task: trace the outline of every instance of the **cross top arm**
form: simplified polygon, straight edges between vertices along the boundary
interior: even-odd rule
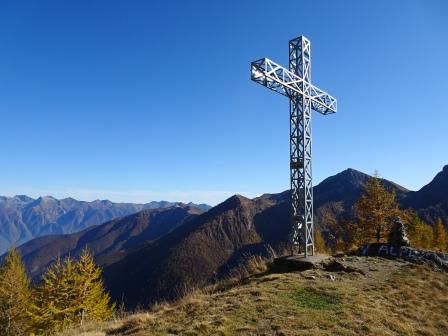
[[[306,82],[300,77],[276,63],[266,58],[263,58],[251,63],[251,79],[256,82],[274,91],[290,98],[298,94],[308,96],[312,101],[312,108],[316,111],[322,114],[327,114],[336,113],[337,109],[337,100],[333,97],[322,90],[309,83]]]

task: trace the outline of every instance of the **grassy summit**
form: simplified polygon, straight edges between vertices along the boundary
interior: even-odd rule
[[[175,303],[154,305],[150,311],[137,313],[105,324],[88,325],[81,329],[70,331],[65,335],[136,335],[336,335],[448,335],[448,274],[435,271],[426,266],[377,258],[345,257],[343,261],[360,272],[349,273],[318,270],[278,274],[261,273],[232,284],[223,284],[192,293]]]

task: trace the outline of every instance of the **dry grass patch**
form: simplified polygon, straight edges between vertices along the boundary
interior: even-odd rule
[[[366,275],[351,273],[333,273],[335,280],[330,280],[328,272],[316,270],[297,273],[264,275],[249,278],[225,289],[215,286],[214,291],[209,288],[206,292],[197,291],[173,304],[160,304],[147,313],[128,317],[121,321],[115,321],[85,329],[83,334],[78,331],[78,335],[191,335],[407,335],[448,335],[448,277],[446,273],[435,272],[426,266],[414,265],[381,259],[363,258],[352,262],[353,266],[363,269]]]

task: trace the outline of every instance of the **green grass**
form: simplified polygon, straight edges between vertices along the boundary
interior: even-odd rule
[[[300,288],[290,293],[286,294],[286,298],[295,306],[301,308],[319,310],[332,310],[336,309],[341,308],[342,304],[341,298],[337,295],[313,288],[308,287],[306,288]]]

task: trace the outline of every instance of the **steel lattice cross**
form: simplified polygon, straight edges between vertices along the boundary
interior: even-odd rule
[[[335,98],[311,84],[311,48],[310,41],[303,36],[289,41],[289,70],[266,58],[251,62],[251,79],[256,82],[268,88],[289,98],[290,102],[290,176],[292,216],[292,246],[299,246],[300,250],[306,256],[314,254],[313,196],[311,154],[312,145],[311,130],[311,109],[325,115],[337,112],[337,102]]]

